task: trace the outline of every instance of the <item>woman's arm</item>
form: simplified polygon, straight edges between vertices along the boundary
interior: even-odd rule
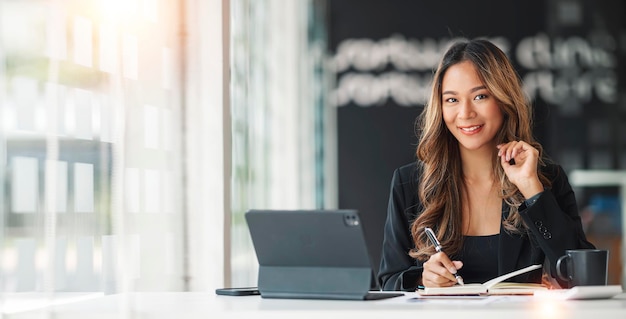
[[[421,263],[417,263],[408,253],[414,247],[410,231],[410,221],[415,218],[415,209],[417,205],[417,193],[415,180],[416,164],[400,167],[394,172],[392,180],[383,240],[381,263],[377,277],[379,284],[383,290],[391,290],[414,291],[418,284],[422,271]]]
[[[529,207],[520,207],[520,214],[528,227],[533,241],[537,243],[546,256],[550,263],[550,273],[553,277],[556,272],[555,264],[557,259],[565,253],[565,249],[596,248],[586,238],[583,229],[574,192],[563,169],[557,165],[549,165],[546,169],[547,176],[552,180],[552,187],[541,193]]]

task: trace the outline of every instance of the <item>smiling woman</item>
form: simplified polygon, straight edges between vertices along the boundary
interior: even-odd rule
[[[454,43],[445,53],[434,76],[430,100],[419,118],[420,135],[416,153],[417,161],[396,170],[393,177],[383,247],[383,256],[378,277],[383,288],[389,290],[414,290],[417,285],[432,287],[456,285],[457,281],[453,274],[460,274],[466,283],[478,283],[532,264],[543,264],[545,277],[540,270],[518,276],[516,280],[522,282],[541,282],[546,277],[546,284],[567,284],[555,278],[555,261],[566,249],[593,247],[584,234],[574,194],[561,167],[548,161],[539,143],[535,141],[532,132],[530,103],[525,99],[519,78],[504,52],[487,40],[477,39]],[[442,247],[436,253],[424,231],[426,227],[434,229]]]

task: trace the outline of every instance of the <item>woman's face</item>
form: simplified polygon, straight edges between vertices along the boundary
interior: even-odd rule
[[[478,150],[486,147],[495,149],[495,137],[503,124],[504,116],[496,100],[490,93],[480,79],[474,65],[469,61],[463,61],[448,68],[442,80],[442,109],[444,121],[448,129],[455,137],[459,143],[460,147],[469,150]]]

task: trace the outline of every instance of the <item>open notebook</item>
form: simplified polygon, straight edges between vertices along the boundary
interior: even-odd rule
[[[532,283],[523,283],[503,282],[505,280],[526,272],[541,268],[543,266],[536,264],[500,276],[481,284],[473,284],[457,285],[450,287],[426,287],[417,291],[420,295],[479,295],[483,294],[494,295],[502,294],[507,295],[517,295],[521,294],[528,295],[532,295],[535,291],[548,289],[546,287],[540,284]]]

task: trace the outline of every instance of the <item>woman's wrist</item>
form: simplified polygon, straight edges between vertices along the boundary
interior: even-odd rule
[[[530,197],[531,198],[527,198],[524,202],[526,206],[526,207],[530,207],[532,205],[538,200],[542,193],[543,192],[540,192],[535,195]]]
[[[518,188],[521,193],[524,197],[526,199],[528,199],[544,191],[543,185],[540,183],[538,179],[535,180],[530,182],[526,185],[518,185]]]

